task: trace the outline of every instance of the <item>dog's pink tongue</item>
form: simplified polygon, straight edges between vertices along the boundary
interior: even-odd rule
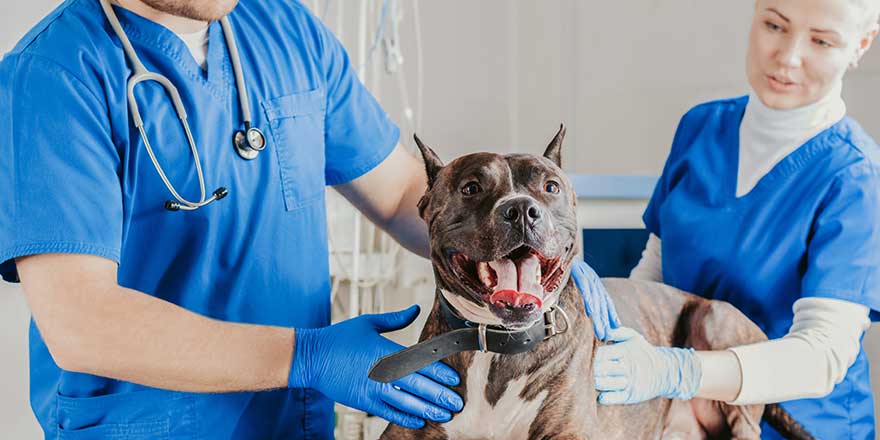
[[[489,262],[489,266],[496,272],[497,282],[494,288],[494,291],[509,290],[518,291],[517,278],[517,269],[515,263],[509,259],[500,259]]]
[[[519,291],[529,293],[538,296],[543,296],[543,287],[540,283],[541,275],[540,262],[537,256],[533,255],[519,262]]]
[[[502,259],[493,261],[488,264],[496,272],[497,282],[488,301],[493,304],[502,301],[512,306],[520,306],[528,304],[535,304],[541,308],[542,302],[540,296],[543,292],[540,282],[540,270],[538,258],[533,256],[519,262],[519,268],[511,259]]]
[[[492,293],[489,298],[490,303],[495,304],[499,302],[503,302],[511,306],[519,307],[528,304],[534,304],[539,308],[542,306],[542,301],[533,295],[512,290],[507,289],[505,290],[497,291]]]

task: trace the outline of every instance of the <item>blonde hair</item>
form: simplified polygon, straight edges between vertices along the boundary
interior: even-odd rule
[[[865,15],[864,27],[872,26],[880,21],[880,0],[849,0],[850,3],[860,8]]]

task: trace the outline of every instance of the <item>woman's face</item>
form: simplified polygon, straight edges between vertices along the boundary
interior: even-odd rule
[[[849,67],[855,63],[869,46],[877,31],[877,23],[871,23],[864,8],[856,5],[852,0],[758,0],[750,34],[747,62],[747,74],[750,85],[762,102],[769,107],[779,109],[790,109],[812,104],[826,95],[842,78]]]

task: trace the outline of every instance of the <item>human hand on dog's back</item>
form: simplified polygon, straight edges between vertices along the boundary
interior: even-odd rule
[[[599,392],[598,401],[602,404],[634,404],[660,397],[688,400],[694,396],[700,384],[702,375],[702,364],[692,348],[659,347],[652,345],[636,330],[624,326],[609,332],[608,339],[615,344],[599,346],[594,357],[594,386]]]
[[[368,378],[368,372],[372,365],[381,358],[404,348],[379,334],[401,329],[411,324],[420,311],[417,305],[407,309],[392,313],[365,315],[344,321],[328,327],[313,329],[296,329],[293,359],[288,382],[289,387],[313,388],[337,402],[376,415],[401,426],[413,429],[422,427],[425,419],[443,423],[451,419],[451,411],[460,411],[463,407],[463,401],[460,396],[446,387],[458,385],[460,379],[455,370],[437,361],[416,372],[391,383],[381,383]]]
[[[600,340],[606,340],[610,331],[620,326],[620,320],[614,305],[607,291],[598,274],[584,261],[576,258],[573,262],[571,268],[571,276],[583,298],[587,316],[592,319],[596,338]]]

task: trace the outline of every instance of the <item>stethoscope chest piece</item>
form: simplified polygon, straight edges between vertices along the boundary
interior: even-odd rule
[[[235,132],[233,139],[233,144],[237,153],[244,159],[249,160],[256,158],[260,151],[266,148],[266,141],[265,136],[262,131],[255,127],[248,127],[245,131],[239,130]]]

